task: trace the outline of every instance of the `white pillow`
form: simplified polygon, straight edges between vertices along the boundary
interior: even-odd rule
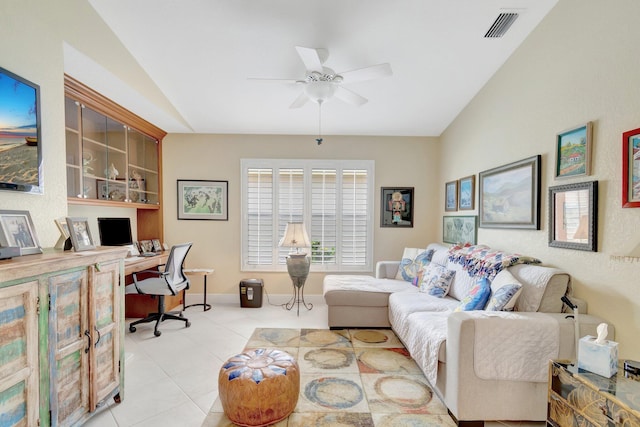
[[[435,263],[431,263],[424,268],[421,282],[419,286],[419,291],[440,298],[444,298],[448,292],[455,273],[454,271],[448,270],[444,267]]]
[[[403,254],[395,279],[411,282],[417,277],[422,268],[426,266],[430,261],[433,254],[433,250],[428,251],[423,248],[405,248]]]
[[[491,296],[486,308],[487,311],[513,311],[517,300],[522,291],[522,285],[506,268],[496,275],[494,279],[491,283]]]

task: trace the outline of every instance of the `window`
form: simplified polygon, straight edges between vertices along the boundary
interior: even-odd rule
[[[290,248],[279,248],[278,244],[288,222],[304,222],[311,241],[311,271],[371,271],[373,255],[373,187],[374,161],[301,160],[244,159],[241,161],[242,185],[242,267],[243,271],[286,271],[286,257]]]

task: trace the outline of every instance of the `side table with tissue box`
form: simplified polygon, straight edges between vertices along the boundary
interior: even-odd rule
[[[640,375],[634,375],[627,372],[622,368],[622,360],[616,374],[609,378],[578,368],[577,363],[565,360],[550,361],[547,424],[555,427],[576,425],[585,426],[640,426]]]

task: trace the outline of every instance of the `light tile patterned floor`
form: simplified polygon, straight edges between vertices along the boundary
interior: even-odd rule
[[[213,308],[207,312],[201,311],[201,307],[188,308],[185,314],[191,321],[192,326],[185,329],[182,322],[164,322],[161,327],[162,335],[155,338],[152,325],[140,325],[136,333],[126,332],[125,347],[127,358],[125,365],[125,399],[118,405],[111,403],[86,423],[86,427],[199,427],[217,397],[217,377],[222,363],[229,357],[241,351],[245,347],[255,328],[327,328],[327,308],[320,296],[307,296],[315,304],[311,312],[302,308],[297,318],[295,310],[288,311],[277,305],[271,305],[265,300],[262,308],[241,308],[237,298],[210,295],[208,301],[213,303]],[[484,423],[488,427],[542,427],[546,423]],[[276,295],[270,297],[272,303],[280,304],[286,302],[287,296]],[[202,298],[194,295],[188,295],[188,304]]]

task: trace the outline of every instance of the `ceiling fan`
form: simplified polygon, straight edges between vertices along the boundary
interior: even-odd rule
[[[296,46],[297,51],[306,69],[306,75],[302,80],[288,79],[275,79],[251,78],[251,80],[264,80],[280,82],[290,82],[303,85],[304,91],[291,103],[290,108],[299,108],[303,106],[310,100],[320,105],[334,96],[343,101],[353,105],[360,106],[368,102],[366,98],[344,87],[343,85],[358,82],[370,80],[392,75],[391,64],[385,63],[338,73],[323,65],[329,56],[328,50]]]

